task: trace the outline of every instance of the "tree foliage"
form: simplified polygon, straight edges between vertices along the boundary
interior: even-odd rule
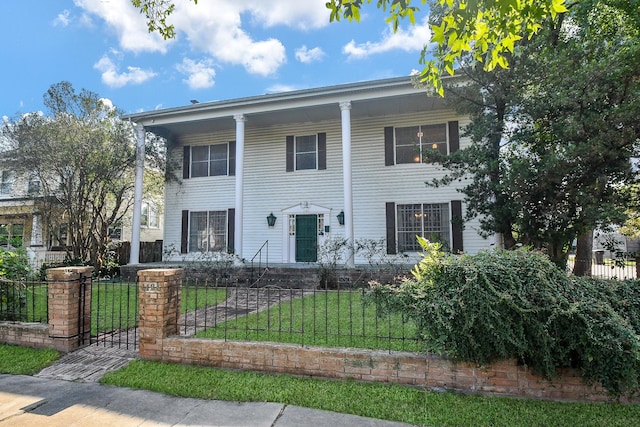
[[[43,204],[43,221],[54,236],[62,229],[66,229],[69,257],[84,262],[90,262],[99,269],[109,241],[108,227],[119,223],[132,202],[134,180],[135,150],[131,125],[118,119],[120,112],[96,94],[83,89],[78,94],[69,82],[61,82],[51,86],[44,96],[44,103],[52,114],[31,113],[5,125],[3,131],[6,143],[3,156],[11,160],[13,169],[25,175],[31,174],[39,179]]]

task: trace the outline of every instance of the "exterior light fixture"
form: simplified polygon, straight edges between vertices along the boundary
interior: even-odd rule
[[[266,217],[269,228],[270,227],[272,227],[275,225],[277,218],[272,212]]]
[[[344,225],[345,217],[343,209],[337,216],[338,221],[340,225]]]

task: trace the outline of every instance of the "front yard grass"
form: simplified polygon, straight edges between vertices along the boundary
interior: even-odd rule
[[[18,346],[14,345],[0,344],[0,373],[4,374],[23,375],[33,375],[54,362],[61,356],[57,351],[50,349],[36,349]]]
[[[150,390],[175,396],[245,402],[274,402],[432,427],[467,426],[507,426],[511,427],[554,426],[581,426],[606,427],[640,425],[640,405],[565,403],[516,398],[469,395],[450,392],[436,392],[400,385],[315,379],[303,377],[228,370],[145,361],[135,361],[119,371],[108,374],[100,381],[105,384]]]

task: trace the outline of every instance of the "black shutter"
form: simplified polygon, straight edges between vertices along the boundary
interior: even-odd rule
[[[291,173],[294,169],[294,136],[287,136],[286,139],[286,171]]]
[[[235,250],[234,241],[235,243],[235,209],[231,207],[228,211],[228,215],[227,238],[227,252],[233,254]]]
[[[385,127],[384,130],[385,155],[385,166],[390,166],[395,164],[394,153],[394,127]]]
[[[448,122],[449,132],[449,154],[459,150],[459,126],[458,121],[452,121]]]
[[[236,173],[236,141],[230,141],[228,144],[228,175],[233,177]]]
[[[452,253],[458,253],[463,252],[463,224],[462,209],[462,205],[460,200],[451,200],[451,212],[452,216],[451,220],[452,226]]]
[[[391,202],[386,202],[386,232],[387,254],[397,254],[396,239],[396,222],[395,207],[395,203]]]
[[[326,133],[320,133],[317,135],[318,139],[318,170],[326,170]]]
[[[182,210],[182,217],[181,240],[181,253],[184,254],[188,252],[188,241],[189,219],[189,210]]]
[[[189,179],[190,175],[190,145],[189,147],[188,145],[183,147],[183,179]]]

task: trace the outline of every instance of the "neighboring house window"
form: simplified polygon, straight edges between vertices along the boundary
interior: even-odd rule
[[[39,177],[34,174],[29,177],[28,188],[28,194],[39,194],[40,192],[41,183]]]
[[[191,147],[191,178],[197,177],[219,176],[228,174],[229,153],[229,143],[204,146],[195,146]]]
[[[407,163],[420,163],[423,159],[424,155],[430,150],[439,150],[443,155],[447,155],[447,137],[446,124],[443,124],[395,128],[396,160],[396,164]]]
[[[299,136],[286,136],[286,168],[287,172],[303,170],[322,170],[326,169],[326,133],[320,133],[316,134]]]
[[[202,212],[190,212],[189,229],[189,252],[208,252],[225,251],[227,248],[227,211],[206,211]]]
[[[12,195],[12,189],[13,185],[14,175],[13,171],[8,171],[4,170],[6,171],[2,171],[0,185],[0,194],[5,195]]]
[[[152,228],[158,228],[159,224],[158,219],[158,213],[156,208],[152,205],[148,203],[142,202],[141,219],[141,226]]]
[[[121,240],[122,238],[122,225],[119,221],[118,223],[114,224],[113,225],[108,227],[108,233],[109,237],[113,240]]]
[[[21,247],[23,243],[24,224],[18,223],[11,224],[0,224],[0,246],[6,246]]]
[[[52,248],[61,248],[67,246],[68,238],[68,224],[62,222],[59,227],[50,234],[49,246]],[[108,230],[111,232],[111,229]]]
[[[445,155],[455,152],[459,149],[459,125],[457,121],[453,121],[446,123],[405,127],[384,127],[385,155],[385,165],[390,166],[396,164],[422,163],[431,150],[436,150]]]
[[[416,236],[421,236],[433,242],[440,242],[445,250],[449,250],[451,246],[450,241],[450,232],[449,203],[439,203],[435,204],[397,204],[397,226],[398,252],[410,252],[420,251],[421,248],[417,241]]]

